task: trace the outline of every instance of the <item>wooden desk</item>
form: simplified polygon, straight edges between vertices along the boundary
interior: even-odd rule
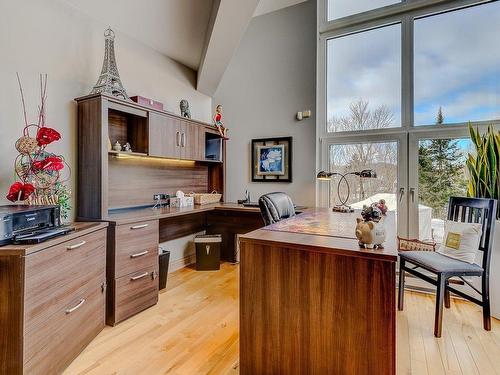
[[[249,207],[231,203],[219,203],[209,205],[180,208],[163,208],[159,209],[145,208],[114,211],[104,219],[109,222],[107,254],[107,280],[109,287],[107,306],[107,324],[114,325],[143,310],[157,303],[158,299],[158,244],[204,230],[209,234],[222,234],[221,259],[231,262],[236,262],[236,236],[259,228],[264,225],[259,208]]]
[[[286,221],[291,224],[272,231],[268,227],[240,236],[240,371],[241,375],[254,374],[395,374],[396,358],[395,333],[395,267],[397,256],[395,241],[387,241],[385,249],[377,250],[360,249],[354,235],[355,215],[330,212],[325,209],[315,209]],[[325,235],[325,228],[345,228],[338,238]],[[300,228],[306,225],[308,234],[301,233]],[[315,219],[319,223],[311,226]]]

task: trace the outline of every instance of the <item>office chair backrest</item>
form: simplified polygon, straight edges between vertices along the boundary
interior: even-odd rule
[[[291,217],[296,215],[293,203],[291,199],[287,194],[280,192],[276,192],[270,193],[264,195],[259,198],[259,205],[262,216],[266,225],[269,225],[277,222],[283,219]]]
[[[493,199],[457,197],[451,197],[449,201],[448,216],[448,220],[471,223],[482,223],[482,234],[479,247],[479,250],[483,251],[483,257],[482,266],[485,272],[488,273],[489,269],[495,222],[497,210],[497,201]]]

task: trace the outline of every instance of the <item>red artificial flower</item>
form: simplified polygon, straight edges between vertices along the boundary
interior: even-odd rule
[[[21,182],[14,182],[16,183],[12,184],[7,195],[7,199],[13,202],[17,201],[18,199],[22,200],[26,200],[35,190],[34,186],[33,185],[28,183],[24,184]]]
[[[56,156],[50,156],[42,160],[33,161],[32,166],[35,171],[40,170],[58,171],[64,168],[64,164],[61,158]]]
[[[38,142],[38,145],[41,146],[47,145],[51,143],[60,139],[61,137],[59,132],[58,132],[54,129],[47,127],[42,127],[38,129],[37,136],[36,138]]]

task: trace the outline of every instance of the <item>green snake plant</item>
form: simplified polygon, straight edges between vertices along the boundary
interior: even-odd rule
[[[481,135],[478,129],[469,124],[469,130],[472,143],[474,144],[476,153],[474,154],[469,153],[466,164],[469,174],[469,179],[467,193],[469,197],[475,197],[499,199],[500,195],[500,132],[495,132],[490,125],[486,134]],[[500,218],[500,209],[497,213],[497,218]]]

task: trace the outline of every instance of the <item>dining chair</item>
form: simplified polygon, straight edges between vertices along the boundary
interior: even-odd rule
[[[441,337],[442,331],[443,301],[446,308],[450,308],[450,291],[455,294],[481,306],[483,311],[483,325],[485,330],[491,330],[489,286],[489,272],[495,221],[497,210],[497,201],[493,199],[457,197],[451,197],[449,201],[448,220],[459,222],[481,223],[482,233],[479,248],[482,253],[482,260],[481,265],[473,264],[446,256],[437,252],[423,251],[405,251],[399,253],[400,260],[399,277],[398,310],[403,311],[404,297],[405,273],[407,272],[437,287],[436,298],[434,332],[435,337]],[[450,286],[449,279],[456,276],[467,286],[480,295],[479,299],[469,294]],[[481,277],[481,291],[468,280],[463,277]],[[419,267],[435,275],[436,279],[419,271]]]

